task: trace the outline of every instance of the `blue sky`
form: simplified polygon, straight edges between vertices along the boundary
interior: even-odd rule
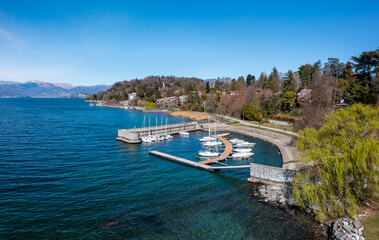
[[[373,50],[379,47],[379,1],[173,1],[18,1],[0,0],[0,80],[20,81],[39,80],[87,85],[108,83],[153,75],[193,76],[205,79],[225,76],[236,77],[249,74],[259,75],[263,71],[269,73],[275,65],[281,73],[289,69],[296,70],[300,65],[320,60],[324,63],[328,57],[336,57],[346,62],[352,55],[358,55],[363,51]]]

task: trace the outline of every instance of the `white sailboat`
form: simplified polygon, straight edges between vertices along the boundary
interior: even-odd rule
[[[205,142],[210,141],[218,139],[214,137],[211,137],[211,131],[209,119],[209,115],[208,117],[208,125],[209,127],[208,134],[209,132],[208,136],[206,136],[202,138],[199,139],[200,142]]]
[[[165,132],[166,138],[165,136],[166,140],[173,139],[173,136],[169,134],[167,134],[167,120],[168,120],[166,117],[166,127]]]
[[[221,146],[222,144],[222,142],[215,140],[210,140],[212,141],[208,141],[204,143],[205,148],[206,147],[210,147]]]
[[[150,133],[150,117],[149,119],[149,136],[146,136],[141,138],[142,142],[149,143],[153,142],[153,140]],[[144,122],[143,127],[145,127],[145,116],[144,118]]]

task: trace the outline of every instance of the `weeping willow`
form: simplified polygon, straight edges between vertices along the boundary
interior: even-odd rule
[[[335,217],[347,214],[352,217],[356,215],[356,207],[365,200],[379,193],[379,139],[378,135],[379,123],[379,109],[360,104],[356,104],[352,106],[344,109],[340,109],[333,113],[327,115],[322,126],[318,131],[314,129],[307,128],[299,132],[299,137],[296,143],[296,146],[300,153],[300,159],[305,163],[307,167],[297,173],[294,179],[293,194],[295,198],[303,207],[310,206],[317,210],[317,219],[322,220],[328,217]]]

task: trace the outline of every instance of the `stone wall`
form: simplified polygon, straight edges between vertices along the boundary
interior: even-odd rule
[[[296,172],[295,170],[292,170],[274,167],[267,166],[253,163],[251,163],[250,172],[250,177],[248,180],[252,182],[259,182],[268,183],[275,182],[284,183],[291,182]]]

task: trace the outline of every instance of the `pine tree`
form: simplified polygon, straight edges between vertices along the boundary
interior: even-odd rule
[[[280,81],[279,74],[276,68],[275,66],[269,76],[267,86],[268,84],[267,88],[271,89],[274,93],[275,92],[279,91],[281,83]]]
[[[287,70],[289,71],[284,74],[283,88],[283,92],[292,91],[296,91],[296,83],[294,79],[293,72],[291,70]]]

